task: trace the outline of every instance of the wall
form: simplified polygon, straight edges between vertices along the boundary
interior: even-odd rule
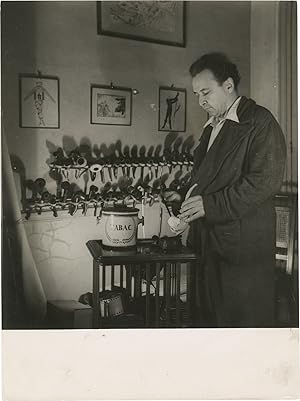
[[[183,142],[193,138],[196,144],[206,117],[200,109],[191,90],[188,68],[197,57],[208,51],[225,51],[239,65],[242,77],[241,92],[249,96],[250,54],[250,2],[186,2],[186,48],[176,47],[97,35],[96,2],[66,2],[6,2],[2,4],[2,113],[2,127],[7,139],[9,150],[24,166],[27,178],[34,179],[41,177],[45,178],[50,192],[55,190],[55,182],[50,178],[48,164],[51,159],[50,154],[60,146],[69,151],[79,144],[104,145],[108,147],[120,140],[122,145],[152,146],[164,145],[167,135],[157,131],[157,114],[158,86],[163,85],[187,88],[187,130],[181,135]],[[18,73],[36,73],[38,69],[45,75],[59,76],[60,82],[60,110],[61,122],[60,129],[39,129],[19,128],[18,113],[19,106],[18,91]],[[111,81],[116,85],[139,89],[139,95],[133,97],[133,107],[132,126],[127,127],[90,125],[90,83],[108,85]],[[46,265],[42,265],[41,257],[34,251],[47,294],[59,297],[78,295],[85,290],[89,290],[90,276],[83,277],[90,268],[90,260],[85,248],[81,246],[81,254],[75,253],[67,269],[64,259],[49,254],[44,245],[48,258]],[[73,219],[74,225],[71,230],[64,230],[65,245],[61,244],[62,253],[70,252],[69,239],[75,244],[95,236],[95,227],[91,230],[88,224],[76,223]],[[35,228],[37,223],[26,223],[32,248],[40,248],[41,234],[45,228],[41,219],[42,228]],[[69,283],[70,274],[72,278],[72,292]],[[55,286],[60,290],[50,290]]]
[[[3,128],[6,133],[10,150],[18,155],[24,163],[28,178],[35,178],[40,175],[48,179],[48,167],[46,163],[54,147],[65,145],[66,151],[83,141],[92,145],[109,144],[121,140],[122,144],[155,145],[165,142],[166,133],[157,132],[157,112],[151,105],[157,105],[159,85],[173,85],[187,88],[188,92],[187,131],[183,134],[184,140],[190,135],[198,136],[206,115],[200,111],[191,91],[190,80],[188,70],[189,66],[198,56],[207,51],[220,50],[227,52],[239,64],[243,78],[241,90],[249,94],[249,2],[195,2],[187,3],[187,48],[175,47],[97,35],[96,2],[30,2],[20,3],[8,2],[3,4],[3,101]],[[18,73],[34,73],[38,71],[60,77],[61,101],[61,129],[40,129],[18,128]],[[90,125],[90,83],[110,84],[138,88],[141,93],[133,98],[133,122],[131,127]]]
[[[33,255],[47,298],[52,300],[59,299],[78,299],[79,295],[91,290],[92,276],[92,259],[86,246],[86,242],[92,239],[103,238],[103,225],[101,219],[98,224],[96,219],[93,215],[93,211],[90,209],[85,217],[80,212],[72,218],[66,211],[59,212],[58,218],[53,218],[51,213],[44,213],[40,216],[32,215],[29,221],[24,222],[25,228],[31,247]],[[141,225],[138,226],[138,237],[143,238],[145,233],[145,238],[150,238],[158,233],[159,229],[159,204],[157,203],[145,209],[145,229],[144,234]],[[173,235],[167,228],[167,214],[164,214],[162,221],[162,231],[161,235]],[[107,272],[107,285],[110,281],[109,272]],[[102,277],[100,277],[100,285],[102,282]]]
[[[286,2],[264,1],[251,3],[251,43],[250,50],[251,72],[250,91],[253,98],[260,104],[270,109],[279,122],[286,138],[287,148],[287,158],[286,169],[282,191],[298,193],[298,162],[297,99],[297,2]]]
[[[279,26],[278,15],[278,2],[270,1],[254,2],[251,5],[251,46],[250,51],[251,79],[250,86],[251,96],[260,104],[270,109],[274,115],[278,120],[279,106],[279,83],[278,60],[278,40],[279,34],[278,30]]]

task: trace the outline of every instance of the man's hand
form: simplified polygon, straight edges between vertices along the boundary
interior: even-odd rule
[[[183,202],[181,206],[180,213],[177,217],[185,221],[186,222],[190,222],[202,217],[206,214],[205,213],[202,196],[198,195],[189,198]]]
[[[181,200],[181,196],[178,192],[174,191],[166,190],[162,195],[164,200],[168,203],[176,202],[180,202]]]

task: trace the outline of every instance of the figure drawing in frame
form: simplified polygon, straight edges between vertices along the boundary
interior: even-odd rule
[[[41,75],[39,72],[38,74],[19,74],[19,105],[20,119],[19,124],[21,128],[59,128],[59,122],[60,118],[59,113],[59,78],[52,76]]]
[[[111,84],[111,86],[91,85],[91,123],[94,124],[121,125],[131,125],[132,92],[130,88],[116,87]]]
[[[44,102],[48,100],[54,103],[56,103],[55,99],[53,98],[49,92],[43,85],[43,84],[42,80],[38,80],[35,85],[30,91],[24,98],[23,100],[26,101],[32,97],[33,97],[35,107],[38,119],[39,125],[40,126],[46,126],[45,120],[44,119],[43,108]]]
[[[158,129],[161,131],[169,131],[184,132],[186,123],[186,90],[181,88],[177,88],[172,85],[171,87],[166,87],[164,86],[159,88],[159,114]]]
[[[174,97],[168,97],[166,100],[167,107],[166,108],[165,118],[163,124],[161,128],[163,129],[165,128],[167,123],[168,123],[169,127],[168,127],[171,131],[172,129],[172,122],[174,127],[175,123],[176,114],[181,106],[181,105],[178,99],[179,95],[178,91]]]
[[[126,115],[126,98],[123,96],[114,96],[114,95],[98,93],[97,96],[97,118],[109,117],[125,119]]]

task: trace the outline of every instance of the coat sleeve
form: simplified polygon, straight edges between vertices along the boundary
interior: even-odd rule
[[[245,168],[239,180],[232,185],[226,186],[221,190],[217,192],[203,195],[203,200],[206,220],[211,223],[216,224],[220,224],[239,219],[269,198],[275,195],[280,189],[282,182],[285,167],[286,149],[284,137],[279,125],[272,115],[268,115],[264,122],[256,132],[250,145],[245,160]]]

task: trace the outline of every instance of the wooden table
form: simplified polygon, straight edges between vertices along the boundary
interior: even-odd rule
[[[130,250],[110,250],[103,247],[100,240],[92,240],[85,243],[93,259],[93,327],[96,328],[102,327],[100,315],[100,300],[99,295],[100,285],[99,281],[100,277],[100,270],[102,270],[102,290],[106,290],[108,286],[106,280],[107,267],[110,269],[110,287],[114,286],[116,275],[116,269],[119,268],[119,282],[121,287],[123,287],[123,275],[125,271],[126,278],[126,283],[125,288],[129,295],[134,298],[138,298],[142,296],[141,291],[142,276],[144,276],[144,281],[146,286],[145,303],[145,322],[144,327],[191,327],[193,323],[194,279],[195,270],[199,264],[199,256],[184,246],[179,247],[176,251],[166,252],[162,250],[159,246],[153,244],[153,240],[141,240],[137,242],[137,247]],[[157,277],[161,277],[161,270],[163,273],[163,284],[160,288],[160,280],[156,280],[155,290],[154,294],[150,292],[151,280],[153,276]],[[186,301],[182,302],[181,297],[181,286],[184,280],[186,285]],[[187,313],[188,319],[184,324],[182,321],[182,311],[183,305]],[[164,320],[161,316],[161,301],[162,297],[164,304]],[[182,276],[182,265],[186,264],[186,275]],[[151,304],[154,308],[155,312],[155,318],[151,317]],[[134,276],[133,289],[132,286],[132,277]]]

